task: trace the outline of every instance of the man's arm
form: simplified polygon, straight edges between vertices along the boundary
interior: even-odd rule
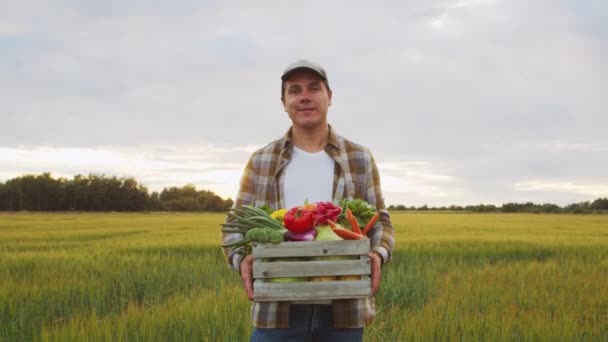
[[[253,267],[253,255],[248,255],[243,257],[240,265],[240,273],[242,278],[243,284],[245,290],[249,300],[252,301],[254,297],[253,288],[253,277],[252,273]]]
[[[253,165],[253,155],[248,162],[241,178],[239,190],[237,197],[232,207],[239,207],[243,205],[252,203],[255,193],[255,171]],[[243,260],[243,255],[238,254],[239,248],[233,248],[229,247],[227,248],[223,248],[223,252],[230,268],[236,272],[240,272],[241,261]],[[222,244],[225,244],[237,241],[243,239],[243,234],[237,233],[226,233],[222,232]],[[226,217],[225,224],[229,221]]]
[[[371,246],[371,251],[378,254],[381,258],[382,265],[388,263],[391,258],[394,245],[394,233],[392,223],[388,212],[386,209],[381,188],[379,172],[373,156],[370,155],[370,167],[366,178],[367,182],[366,187],[366,201],[375,206],[379,214],[378,222],[374,226],[369,234]]]

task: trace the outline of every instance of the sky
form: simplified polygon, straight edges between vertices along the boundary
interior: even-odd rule
[[[285,134],[291,123],[280,102],[280,76],[287,64],[305,57],[325,67],[333,93],[328,122],[343,136],[369,148],[378,162],[386,204],[439,206],[520,202],[567,204],[608,197],[608,1],[525,0],[291,1],[52,1],[23,1],[0,1],[0,182],[25,174],[51,173],[55,178],[94,173],[135,178],[151,191],[188,184],[234,199],[241,174],[251,153]]]

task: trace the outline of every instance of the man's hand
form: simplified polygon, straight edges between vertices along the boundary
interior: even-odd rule
[[[243,282],[243,284],[249,300],[252,301],[254,296],[253,295],[253,256],[250,254],[246,256],[241,260],[240,267],[240,272]],[[372,273],[373,275],[373,270]]]
[[[382,257],[378,253],[374,252],[370,252],[368,255],[370,259],[371,263],[371,288],[372,296],[375,296],[379,288],[381,277],[381,271]]]

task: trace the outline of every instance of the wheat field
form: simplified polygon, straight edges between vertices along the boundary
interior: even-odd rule
[[[0,341],[149,341],[245,341],[250,333],[249,306],[238,276],[227,268],[219,247],[219,225],[223,219],[222,214],[176,213],[0,213]],[[365,341],[452,341],[456,340],[519,341],[608,341],[608,215],[421,213],[398,212],[392,214],[397,244],[393,259],[383,270],[381,289],[377,296],[377,318],[365,331]]]

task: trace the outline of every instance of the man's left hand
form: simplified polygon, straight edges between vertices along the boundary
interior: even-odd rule
[[[378,290],[380,285],[381,275],[381,271],[382,257],[378,253],[374,252],[370,252],[368,255],[370,259],[371,263],[371,295],[374,297]]]

